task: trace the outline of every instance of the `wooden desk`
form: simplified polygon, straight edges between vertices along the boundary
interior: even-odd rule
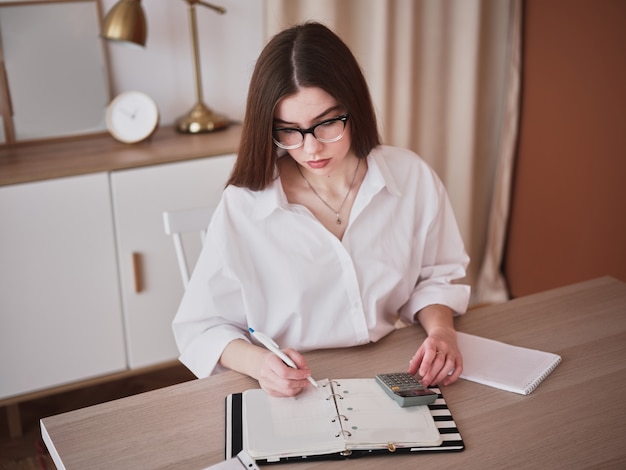
[[[442,390],[466,444],[466,451],[459,453],[374,457],[348,461],[286,464],[279,468],[306,469],[316,467],[375,469],[388,464],[398,468],[584,468],[595,467],[626,468],[626,399],[626,283],[606,277],[475,310],[456,320],[460,331],[561,354],[563,362],[530,396],[522,396],[462,380]],[[256,381],[232,372],[225,374],[182,384],[43,419],[41,423],[43,437],[59,468],[77,469],[90,468],[157,468],[200,469],[224,459],[224,397],[228,394],[257,386]],[[388,336],[376,344],[342,350],[317,351],[306,355],[316,378],[372,377],[376,372],[403,369],[424,337],[420,328],[408,327]]]

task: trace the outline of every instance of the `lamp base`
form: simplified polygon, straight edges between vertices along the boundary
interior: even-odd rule
[[[176,123],[176,127],[179,132],[192,134],[217,131],[226,128],[230,123],[229,119],[222,115],[215,113],[200,101],[185,115],[179,118]]]

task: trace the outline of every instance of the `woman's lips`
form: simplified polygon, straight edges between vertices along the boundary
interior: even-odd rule
[[[311,160],[306,162],[308,166],[314,169],[319,169],[325,167],[330,161],[330,159],[322,159],[320,160]]]

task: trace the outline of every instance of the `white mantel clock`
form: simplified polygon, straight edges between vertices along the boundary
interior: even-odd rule
[[[111,135],[117,140],[124,143],[136,143],[144,140],[151,136],[158,126],[159,120],[159,113],[158,108],[155,102],[151,97],[144,93],[136,91],[128,91],[120,94],[113,99],[107,108],[106,115],[106,126]]]

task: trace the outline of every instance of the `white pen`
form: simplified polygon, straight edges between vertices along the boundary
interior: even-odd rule
[[[249,332],[264,346],[270,351],[280,358],[286,365],[292,368],[297,369],[297,367],[293,360],[286,355],[273,340],[266,335],[249,327]],[[319,387],[316,381],[310,376],[306,377],[310,383],[315,387]]]

